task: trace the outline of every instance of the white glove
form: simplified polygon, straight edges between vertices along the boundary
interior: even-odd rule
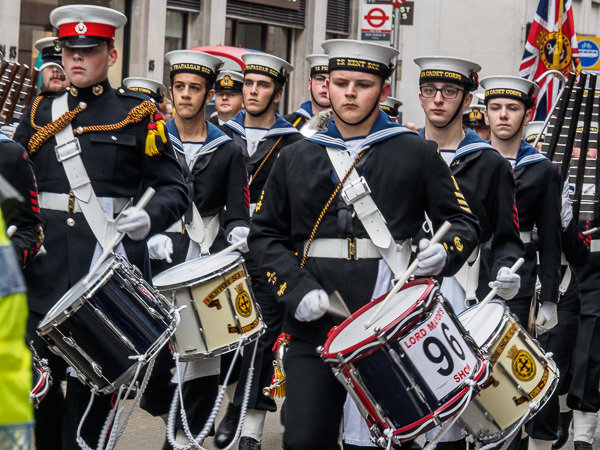
[[[447,257],[447,252],[442,244],[438,243],[431,245],[428,239],[421,239],[419,243],[419,252],[417,255],[418,263],[417,268],[414,273],[415,276],[435,276],[440,274],[445,266]]]
[[[139,241],[145,239],[149,233],[151,227],[150,218],[146,211],[144,209],[140,209],[133,207],[128,207],[122,214],[116,224],[116,230],[119,232],[126,233],[133,240]]]
[[[238,226],[240,227],[234,227],[227,237],[227,241],[232,244],[236,244],[238,242],[242,240],[246,240],[248,236],[250,229],[247,227]],[[241,245],[238,249],[243,253],[248,252],[249,250],[247,243]]]
[[[294,314],[295,319],[300,321],[307,322],[316,320],[320,318],[325,314],[329,307],[329,299],[327,293],[321,289],[316,289],[307,293],[300,302]]]
[[[12,139],[13,136],[19,123],[20,122],[12,122],[14,123],[8,125],[4,125],[0,127],[0,131],[6,136],[11,139]]]
[[[496,288],[499,290],[497,292],[499,296],[505,300],[509,300],[513,298],[518,292],[520,288],[521,282],[520,277],[517,273],[511,275],[509,267],[501,267],[497,274],[496,280],[489,283],[489,288]]]
[[[567,179],[564,184],[561,200],[562,200],[561,213],[561,225],[563,229],[566,229],[570,223],[573,217],[573,211],[570,198],[569,197],[569,183]]]
[[[170,237],[163,234],[158,234],[153,236],[147,241],[147,245],[149,250],[149,255],[151,259],[157,260],[161,260],[165,259],[169,263],[173,262],[172,261],[170,256],[173,254],[173,243]]]
[[[550,302],[543,302],[538,312],[536,319],[536,328],[538,335],[544,334],[550,330],[557,325],[558,321],[557,312],[557,304]]]

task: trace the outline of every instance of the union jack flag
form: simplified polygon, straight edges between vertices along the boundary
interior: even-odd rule
[[[548,70],[558,70],[566,76],[570,72],[580,73],[581,66],[572,12],[572,0],[540,0],[533,23],[530,29],[519,71],[519,76],[531,80],[535,80]],[[560,88],[560,82],[555,76],[547,76],[541,82],[540,91],[537,97],[537,108],[534,120],[544,120],[551,110]]]

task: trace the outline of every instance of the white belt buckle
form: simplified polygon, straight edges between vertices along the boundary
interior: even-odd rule
[[[57,159],[61,163],[66,160],[81,153],[81,148],[79,142],[77,138],[73,138],[73,139],[63,144],[58,145],[55,147],[55,151]]]
[[[346,204],[350,205],[367,196],[370,195],[371,191],[364,177],[362,176],[344,187],[342,191],[341,195]]]

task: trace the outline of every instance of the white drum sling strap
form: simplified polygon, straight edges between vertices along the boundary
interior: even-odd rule
[[[411,251],[410,240],[401,244],[401,251],[398,247],[388,228],[384,217],[370,195],[370,189],[364,177],[358,175],[357,170],[353,168],[342,189],[341,196],[345,203],[353,206],[357,216],[363,225],[371,240],[396,277],[400,276],[408,267]],[[349,154],[333,147],[326,147],[327,153],[340,181],[349,170],[354,161]],[[400,250],[401,258],[397,257]]]
[[[114,221],[107,219],[92,186],[81,157],[81,149],[78,139],[74,137],[71,124],[69,124],[55,135],[57,144],[55,150],[58,161],[62,163],[71,189],[80,206],[86,220],[98,242],[104,248],[112,241],[115,234],[115,228]],[[52,106],[52,120],[55,121],[68,111],[68,92],[54,99]]]

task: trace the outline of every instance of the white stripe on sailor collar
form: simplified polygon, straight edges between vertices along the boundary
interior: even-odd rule
[[[358,150],[361,151],[369,147],[374,144],[398,135],[413,132],[402,126],[398,126],[396,127],[387,128],[373,133],[366,138]],[[346,150],[345,142],[341,139],[332,137],[324,133],[318,133],[309,139],[308,140],[327,146],[338,148],[344,150]]]
[[[484,142],[473,142],[475,143],[468,144],[456,150],[455,154],[452,161],[454,162],[457,159],[465,155],[479,150],[489,149],[496,150],[492,146]]]
[[[307,119],[311,119],[312,117],[306,110],[301,107],[293,112]]]
[[[544,155],[540,154],[536,154],[538,155],[530,155],[526,156],[520,160],[515,164],[515,168],[536,163],[547,159]]]

